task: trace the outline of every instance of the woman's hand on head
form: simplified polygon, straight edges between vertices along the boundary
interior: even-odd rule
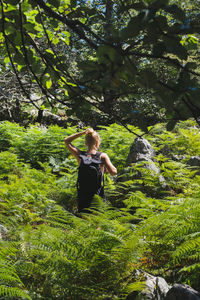
[[[85,130],[85,134],[90,134],[94,132],[94,129],[92,128],[88,128]]]

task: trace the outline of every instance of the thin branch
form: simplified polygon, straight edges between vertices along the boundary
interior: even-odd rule
[[[129,128],[128,127],[128,126],[121,121],[118,122],[131,133],[140,138],[142,138],[143,135],[140,135],[133,131]]]
[[[86,30],[97,39],[102,42],[102,39],[98,36],[89,28],[85,25],[83,24],[79,21],[69,20],[66,16],[62,16],[53,10],[48,6],[41,0],[36,0],[35,2],[44,10],[46,14],[55,19],[60,21],[61,22],[66,25],[74,31],[79,37],[87,42],[89,46],[96,50],[97,50],[98,46],[97,44],[96,44],[90,39],[86,36],[84,30]]]
[[[36,81],[43,94],[47,97],[47,100],[50,105],[51,105],[52,109],[53,107],[50,101],[49,100],[49,96],[47,92],[42,85],[39,80],[37,76],[33,70],[32,66],[30,65],[27,53],[27,50],[25,44],[23,30],[23,20],[21,7],[21,3],[19,3],[19,8],[20,24],[20,30],[22,42],[22,45],[24,56],[26,63],[26,64]]]
[[[179,68],[183,69],[187,72],[199,77],[200,77],[200,73],[193,71],[188,69],[184,66],[177,62],[177,60],[175,60],[167,56],[156,56],[151,54],[138,52],[134,51],[133,52],[129,52],[128,55],[132,55],[137,56],[144,58],[148,58],[157,59],[166,60],[173,64]],[[126,53],[126,50],[125,51]]]
[[[49,36],[45,27],[42,15],[40,9],[39,4],[37,7],[40,15],[42,26],[45,33],[45,35],[47,39],[49,47],[50,47],[54,54],[57,60],[61,65],[62,63],[62,62],[54,49],[54,48],[49,38]],[[69,72],[64,70],[63,73],[64,74],[70,78],[70,80],[71,80],[79,87],[78,83],[72,76]],[[54,72],[59,75],[60,78],[60,75],[55,69],[50,62],[51,61],[47,62],[48,63],[50,63],[50,65]],[[38,48],[35,49],[40,52],[39,53],[42,57],[42,54],[39,50]],[[65,83],[62,79],[61,77],[60,79]],[[69,89],[71,89],[70,85],[69,87],[68,85]],[[36,46],[35,42],[34,45],[35,46]]]
[[[22,91],[24,94],[29,100],[33,105],[35,107],[38,109],[38,106],[32,101],[30,96],[26,91],[23,85],[16,69],[13,61],[12,58],[9,47],[7,39],[7,36],[5,32],[5,18],[4,9],[4,5],[2,0],[0,0],[1,1],[2,11],[2,30],[5,42],[6,48],[8,54],[9,60],[10,58],[11,65],[16,76],[18,82]]]

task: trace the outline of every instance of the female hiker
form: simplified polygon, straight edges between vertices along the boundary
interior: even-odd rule
[[[81,132],[76,133],[64,139],[66,146],[71,153],[77,160],[79,167],[77,184],[78,194],[77,205],[78,203],[78,211],[80,212],[90,207],[93,198],[95,194],[101,196],[104,200],[105,198],[103,183],[103,178],[104,172],[108,172],[112,175],[117,175],[117,170],[110,160],[107,154],[98,151],[100,144],[100,138],[97,132],[95,132],[91,127]],[[85,144],[87,148],[87,151],[82,151],[72,145],[72,141],[85,134]]]

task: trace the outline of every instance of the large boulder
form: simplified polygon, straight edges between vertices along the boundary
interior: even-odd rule
[[[189,286],[187,285],[178,284],[174,284],[171,289],[167,292],[166,298],[163,300],[200,300],[200,293]]]
[[[141,274],[143,278],[142,279],[145,280],[146,288],[141,292],[134,292],[127,296],[126,300],[165,300],[165,297],[167,293],[170,289],[170,287],[167,283],[164,278],[160,277],[155,277],[145,272],[137,271],[139,276],[141,278]]]
[[[145,281],[145,285],[146,287],[143,291],[139,292],[133,291],[135,292],[133,292],[127,296],[126,300],[200,300],[200,293],[191,287],[187,285],[181,284],[175,284],[171,287],[172,286],[168,285],[164,278],[160,277],[156,277],[142,270],[137,270],[135,276],[137,278],[141,280]]]
[[[155,155],[155,151],[147,140],[143,138],[137,137],[131,147],[130,150],[127,160],[127,165],[129,165],[132,163],[136,163],[140,161],[147,161],[152,159]]]
[[[155,151],[147,140],[143,138],[137,137],[132,145],[126,162],[127,166],[133,163],[137,163],[144,162],[144,167],[150,170],[153,177],[154,175],[160,174],[160,170],[156,165],[154,161]],[[159,180],[163,187],[164,188],[166,187],[166,183],[164,177],[161,175],[159,175]]]

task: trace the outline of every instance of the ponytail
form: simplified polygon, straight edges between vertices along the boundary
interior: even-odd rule
[[[95,146],[96,148],[100,147],[99,146],[100,142],[100,138],[98,133],[91,128],[89,128],[86,130],[85,139],[85,143],[86,145],[89,149]],[[96,146],[98,143],[98,146],[96,147]]]

